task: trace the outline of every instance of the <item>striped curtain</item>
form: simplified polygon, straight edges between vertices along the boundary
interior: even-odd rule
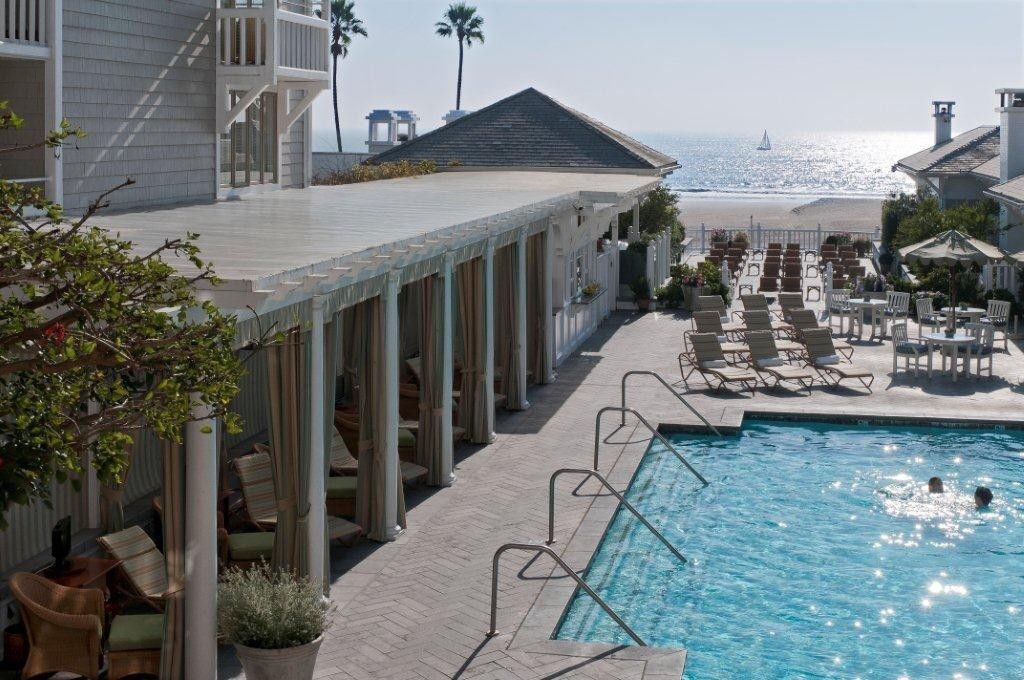
[[[465,428],[469,442],[485,444],[490,442],[491,429],[488,418],[485,392],[486,386],[484,334],[484,307],[483,258],[476,258],[460,264],[456,271],[459,305],[459,323],[462,337],[463,357],[461,388],[458,417],[460,426]]]
[[[324,340],[325,345],[324,352],[324,420],[323,424],[324,450],[324,475],[325,481],[330,475],[330,449],[334,431],[334,417],[336,397],[336,379],[338,370],[342,331],[342,313],[338,312],[333,315],[329,322],[325,325]],[[324,572],[325,578],[323,583],[325,595],[329,595],[331,570],[330,569],[330,547],[329,531],[325,522],[325,529]]]
[[[166,564],[167,582],[167,594],[165,600],[165,616],[159,680],[184,680],[184,639],[185,635],[184,614],[185,550],[185,515],[186,507],[185,484],[185,458],[183,446],[174,442],[164,441],[162,503],[163,550]]]
[[[550,331],[545,312],[545,296],[547,289],[545,278],[549,276],[546,265],[546,234],[542,232],[528,238],[527,253],[527,354],[528,368],[533,374],[534,381],[539,384],[546,383],[551,372],[546,353],[546,336]]]
[[[496,336],[501,339],[501,348],[504,353],[504,374],[503,387],[506,398],[506,407],[511,410],[523,410],[526,406],[526,384],[521,384],[520,373],[521,368],[517,306],[521,292],[518,288],[518,267],[526,264],[519,262],[518,246],[515,242],[503,249],[501,278],[495,281],[496,294],[499,298],[496,305],[503,320],[506,337]]]
[[[417,462],[428,469],[427,484],[440,487],[449,483],[451,470],[446,469],[445,460],[451,460],[452,437],[446,433],[445,419],[450,420],[451,414],[443,408],[444,393],[443,376],[443,348],[440,344],[443,331],[444,295],[444,282],[437,276],[428,276],[421,280],[422,318],[420,344],[422,364],[419,398],[419,424],[417,440]]]
[[[309,409],[303,405],[307,392],[309,364],[308,357],[310,334],[293,328],[282,343],[269,346],[266,350],[268,369],[268,418],[277,513],[272,566],[276,569],[291,570],[303,577],[309,574],[307,549],[309,504],[308,500],[310,437]]]

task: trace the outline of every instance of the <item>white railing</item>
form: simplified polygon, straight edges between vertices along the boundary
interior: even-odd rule
[[[34,46],[47,46],[48,42],[46,33],[47,15],[49,0],[0,0],[0,42],[8,42],[14,44]]]
[[[861,233],[838,229],[834,230],[824,229],[819,226],[813,229],[781,228],[763,227],[759,224],[747,228],[719,229],[707,227],[705,223],[701,223],[699,231],[699,244],[700,252],[707,252],[710,248],[713,231],[724,232],[728,241],[741,232],[747,236],[751,248],[762,249],[771,243],[799,243],[802,250],[818,250],[829,236],[841,234],[848,235],[852,238],[866,237],[870,240],[878,240],[880,236],[880,227],[876,226],[872,232]]]
[[[553,318],[554,330],[554,353],[556,366],[565,359],[584,341],[611,312],[615,303],[618,285],[616,279],[618,273],[611,258],[618,253],[607,252],[596,255],[594,268],[590,273],[592,277],[590,282],[599,284],[599,292],[592,298],[567,301],[563,308],[556,310]]]
[[[1016,297],[1018,290],[1017,269],[1015,265],[1005,264],[989,264],[983,266],[980,278],[982,287],[985,292],[1001,289],[1005,289],[1011,291]]]
[[[667,231],[661,234],[656,240],[649,243],[646,252],[646,270],[645,275],[649,282],[652,289],[662,285],[669,276],[672,256],[671,249],[671,234]]]
[[[279,11],[274,5],[263,6],[223,7],[218,12],[218,27],[220,42],[219,64],[224,67],[261,67],[271,65],[283,68],[327,73],[329,58],[329,25],[311,11],[305,11],[319,3],[298,3],[295,8],[301,12],[288,9],[292,3],[284,3]]]

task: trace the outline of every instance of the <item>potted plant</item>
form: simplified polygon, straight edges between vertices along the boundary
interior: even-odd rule
[[[728,242],[728,232],[724,229],[719,228],[712,231],[710,235],[710,240],[712,244],[724,244]]]
[[[645,276],[640,276],[631,283],[630,287],[639,310],[644,312],[649,311],[651,299],[651,289],[648,281]]]
[[[235,568],[228,570],[218,587],[218,621],[219,635],[234,645],[246,677],[250,680],[311,680],[330,608],[319,582],[306,578],[298,578],[289,572],[272,570],[267,564],[245,570]]]
[[[581,288],[581,300],[588,301],[600,293],[601,289],[600,285],[594,281]]]

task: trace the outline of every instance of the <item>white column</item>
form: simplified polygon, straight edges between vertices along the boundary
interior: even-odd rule
[[[63,21],[62,0],[53,0],[46,18],[45,32],[50,46],[51,54],[44,67],[45,93],[45,112],[46,130],[53,130],[58,128],[63,117],[63,81],[62,50],[63,46],[62,29]],[[63,203],[63,169],[61,157],[57,149],[45,149],[45,169],[47,180],[45,188],[46,197],[57,203]]]
[[[307,553],[310,577],[324,583],[329,576],[323,573],[325,561],[326,503],[325,476],[325,457],[328,445],[324,437],[324,313],[322,296],[316,295],[312,299],[312,315],[310,365],[310,376],[307,395],[310,416],[309,421],[310,442],[308,500],[310,507],[307,523],[308,532]]]
[[[485,412],[488,424],[488,440],[493,442],[494,436],[493,432],[495,420],[494,374],[494,342],[495,338],[494,323],[494,266],[495,240],[492,236],[487,242],[484,257],[483,277],[484,295],[484,330],[482,339],[485,351],[484,372],[484,382]]]
[[[618,215],[614,214],[610,222],[611,250],[609,254],[611,271],[611,280],[609,285],[609,289],[606,293],[609,299],[609,307],[613,312],[616,308],[619,291],[619,256],[618,239],[619,235],[618,226]]]
[[[452,414],[453,400],[452,390],[454,365],[453,356],[453,302],[454,254],[448,251],[444,257],[442,268],[441,284],[443,288],[442,317],[442,325],[439,349],[442,353],[442,411],[442,486],[448,486],[455,481],[453,454]]]
[[[193,420],[185,425],[185,493],[186,497],[185,528],[185,585],[184,640],[185,678],[216,678],[217,666],[216,616],[217,610],[217,540],[216,535],[218,452],[217,424],[215,419],[209,418],[210,408],[199,404],[192,411]],[[196,401],[200,396],[194,392],[190,397]]]
[[[640,199],[637,199],[633,205],[632,224],[629,229],[628,234],[628,241],[632,243],[640,239]]]
[[[545,355],[544,368],[545,375],[538,376],[538,382],[544,384],[554,382],[555,378],[554,369],[554,336],[555,328],[552,322],[553,316],[553,289],[552,280],[554,264],[554,229],[550,223],[544,236],[544,270],[542,278],[544,289],[542,294],[543,304],[543,316],[542,331],[544,335],[544,351]]]
[[[524,228],[519,234],[516,245],[517,251],[515,276],[516,280],[515,312],[516,318],[516,339],[515,348],[518,354],[518,378],[522,393],[522,402],[513,406],[524,410],[530,407],[526,393],[528,379],[527,352],[528,341],[527,330],[527,232]]]
[[[384,390],[385,413],[381,415],[385,424],[385,438],[383,444],[385,455],[385,524],[387,528],[387,540],[395,540],[401,531],[397,518],[399,473],[398,442],[398,391],[399,317],[398,297],[400,286],[400,271],[394,270],[388,273],[384,294],[384,315],[385,335],[382,360],[384,384],[378,387]]]

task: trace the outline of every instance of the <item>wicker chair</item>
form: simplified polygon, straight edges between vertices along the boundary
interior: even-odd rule
[[[10,588],[20,607],[30,646],[27,662],[22,673],[22,678],[30,678],[44,673],[71,672],[92,680],[99,677],[104,614],[104,597],[99,589],[78,589],[63,587],[35,574],[22,572],[14,574],[9,581]]]

